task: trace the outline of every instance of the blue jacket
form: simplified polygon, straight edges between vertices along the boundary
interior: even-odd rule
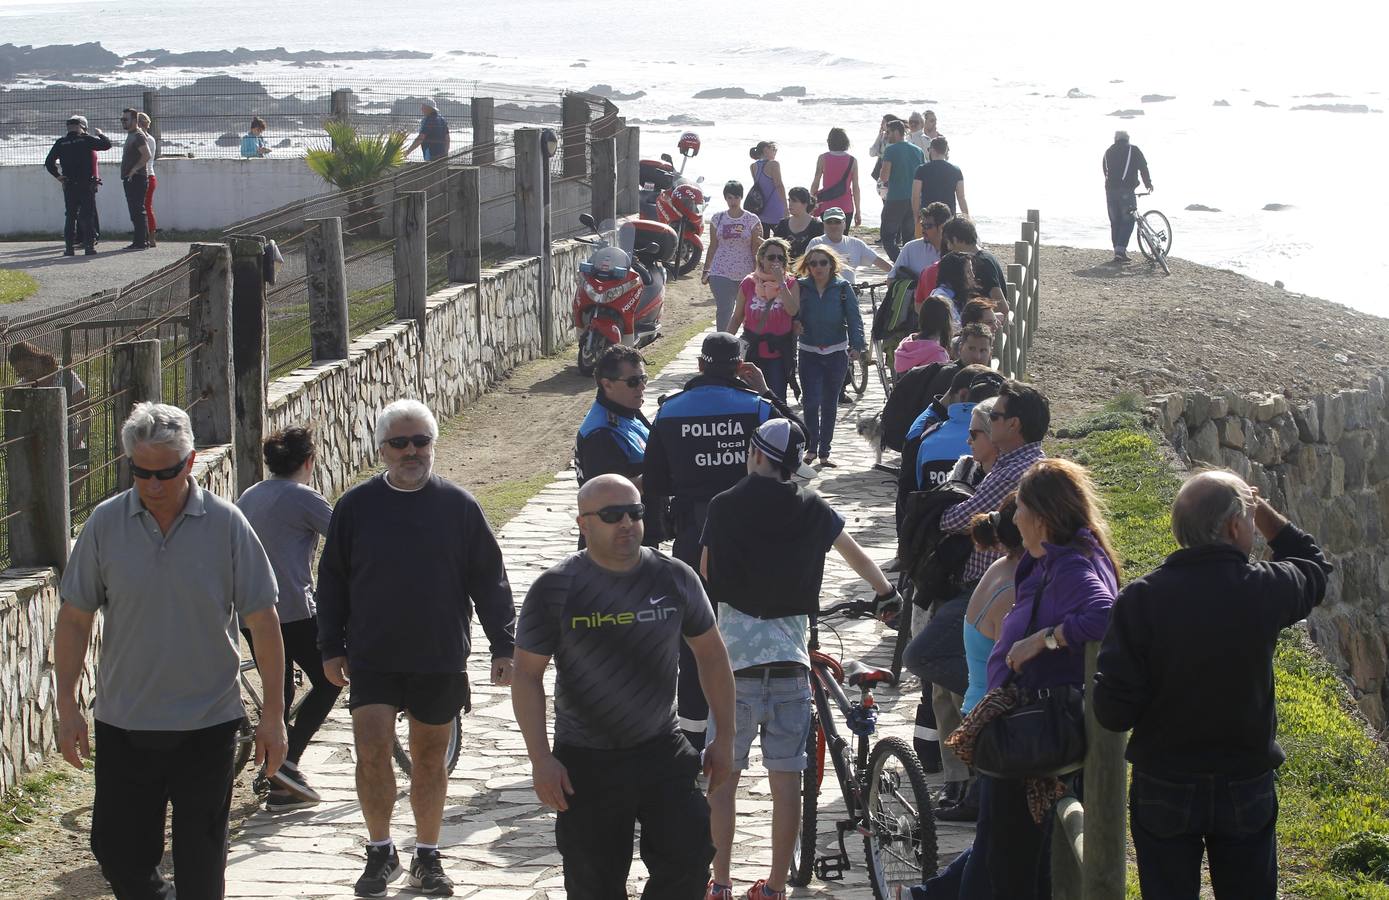
[[[945,483],[959,458],[971,454],[968,442],[968,433],[973,409],[976,404],[972,402],[962,402],[949,405],[949,418],[923,435],[916,459],[917,484],[919,490],[928,490]]]
[[[824,347],[848,341],[851,348],[861,351],[866,350],[863,321],[854,287],[840,277],[836,277],[827,284],[823,296],[816,288],[812,278],[798,279],[800,290],[800,311],[798,317],[804,330],[799,343],[809,346]]]
[[[748,441],[761,422],[780,416],[770,401],[734,379],[702,374],[688,381],[683,390],[663,399],[651,427],[643,463],[643,493],[652,497],[672,497],[684,502],[703,503],[739,482],[747,473],[746,465]]]
[[[623,407],[604,396],[600,390],[594,403],[580,426],[575,444],[574,461],[578,483],[581,487],[586,481],[599,475],[613,473],[629,476],[638,476],[642,473],[644,456],[650,428],[649,424],[640,411]]]

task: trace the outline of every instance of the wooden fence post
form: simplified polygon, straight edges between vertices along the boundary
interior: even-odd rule
[[[427,243],[428,215],[427,193],[422,191],[404,191],[397,193],[393,209],[396,236],[393,251],[395,311],[397,319],[409,319],[417,322],[422,339],[423,335],[428,272]]]
[[[111,446],[124,452],[121,442],[121,429],[133,405],[143,402],[162,402],[161,342],[156,339],[119,343],[111,348],[111,392],[113,397],[112,422],[113,431]],[[132,484],[128,459],[122,457],[117,464],[116,483],[118,491],[128,489]]]
[[[1092,704],[1085,705],[1087,748],[1084,770],[1086,835],[1082,865],[1085,900],[1124,900],[1126,893],[1127,861],[1126,856],[1127,765],[1125,758],[1127,735],[1110,731],[1097,723]],[[1086,686],[1093,686],[1100,644],[1091,641],[1086,648]]]
[[[338,217],[306,219],[307,232],[305,236],[306,282],[308,296],[312,360],[316,362],[348,358],[349,330],[345,260],[342,236],[342,220]]]
[[[472,165],[477,166],[489,164],[495,162],[495,119],[494,114],[495,102],[493,97],[473,97],[470,103],[470,113],[472,121]]]
[[[1029,288],[1031,301],[1029,324],[1029,344],[1032,335],[1035,335],[1039,322],[1040,276],[1040,212],[1036,210],[1029,210],[1027,214],[1027,221],[1032,226],[1031,241],[1033,247],[1030,272]]]
[[[232,261],[230,248],[226,244],[198,243],[190,247],[194,257],[189,287],[190,305],[189,340],[193,348],[189,353],[187,374],[190,396],[195,399],[190,411],[196,446],[215,446],[231,443],[233,431],[232,314]]]
[[[264,273],[263,268],[264,238],[234,235],[231,239],[233,293],[232,306],[232,365],[235,425],[232,436],[237,495],[264,478],[263,442],[265,435],[267,375],[267,346]]]
[[[540,254],[543,237],[543,217],[544,211],[543,178],[546,167],[541,148],[541,130],[533,128],[521,128],[514,131],[515,153],[515,176],[514,203],[516,246],[516,254],[524,256],[536,256]]]
[[[61,387],[11,387],[4,390],[4,435],[24,437],[9,446],[4,460],[8,487],[5,514],[24,513],[8,519],[10,564],[19,568],[52,566],[62,572],[68,560],[70,535],[69,453],[66,390]]]
[[[1009,369],[1005,374],[1012,378],[1022,378],[1025,365],[1023,344],[1028,338],[1027,318],[1029,301],[1026,292],[1024,267],[1016,264],[1011,264],[1006,267],[1007,284],[1005,289],[1010,309],[1010,321],[1008,330],[1009,358]]]
[[[640,176],[640,127],[622,125],[618,139],[624,143],[617,153],[618,164],[617,183],[617,209],[620,216],[638,215],[640,204],[639,198]]]
[[[330,116],[336,121],[347,122],[351,119],[352,89],[334,89],[331,94],[330,107]]]
[[[566,93],[563,98],[562,109],[562,125],[561,138],[563,158],[563,177],[581,176],[587,174],[588,169],[586,156],[590,116],[590,110],[588,102],[583,95],[575,93]]]
[[[449,240],[448,273],[450,282],[477,284],[480,280],[481,258],[481,233],[480,170],[474,166],[454,168],[450,174],[449,190],[452,200],[449,212],[448,230]]]
[[[592,178],[591,211],[594,218],[601,227],[604,222],[615,221],[618,214],[617,185],[617,141],[613,137],[592,140],[592,161],[593,169]]]
[[[159,112],[160,107],[158,91],[144,91],[142,97],[143,110],[150,119],[150,134],[156,139],[156,157],[163,155],[162,129]]]

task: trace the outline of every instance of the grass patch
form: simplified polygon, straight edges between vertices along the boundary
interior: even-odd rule
[[[551,483],[554,478],[554,472],[544,471],[526,477],[476,489],[472,492],[483,510],[488,523],[496,531],[519,512],[530,499]]]
[[[31,296],[38,291],[38,283],[32,276],[20,271],[9,269],[0,269],[0,304],[18,302]]]
[[[54,768],[27,777],[0,798],[0,853],[14,852],[22,846],[21,836],[36,817],[47,809],[50,797],[55,788],[67,784],[75,776],[64,769]]]
[[[1364,722],[1340,678],[1301,629],[1290,629],[1281,637],[1275,659],[1275,693],[1280,724],[1278,738],[1288,757],[1279,774],[1280,816],[1278,821],[1280,869],[1287,896],[1326,900],[1389,900],[1389,800],[1389,759]],[[1170,531],[1169,508],[1180,481],[1165,461],[1152,435],[1133,424],[1110,429],[1103,426],[1136,414],[1131,399],[1120,398],[1069,431],[1079,437],[1059,438],[1047,449],[1054,454],[1068,456],[1088,466],[1104,498],[1127,581],[1151,571],[1176,546]],[[1130,868],[1129,896],[1138,897],[1135,871]]]
[[[671,363],[678,354],[692,338],[712,326],[712,320],[698,319],[674,331],[664,332],[660,338],[642,351],[647,361],[647,369],[653,373],[658,373]]]

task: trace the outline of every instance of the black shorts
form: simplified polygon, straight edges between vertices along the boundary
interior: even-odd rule
[[[471,711],[470,687],[466,673],[400,673],[363,671],[351,670],[350,678],[349,710],[353,710],[366,705],[381,704],[408,711],[414,718],[425,724],[434,725],[448,724],[462,711]]]

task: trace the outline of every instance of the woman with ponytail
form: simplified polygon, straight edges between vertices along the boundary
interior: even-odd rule
[[[760,190],[763,200],[762,206],[755,211],[763,223],[763,235],[770,235],[774,227],[787,215],[787,194],[782,179],[781,167],[776,158],[778,148],[775,142],[761,141],[750,149],[749,154],[754,161],[750,167],[753,188]]]

